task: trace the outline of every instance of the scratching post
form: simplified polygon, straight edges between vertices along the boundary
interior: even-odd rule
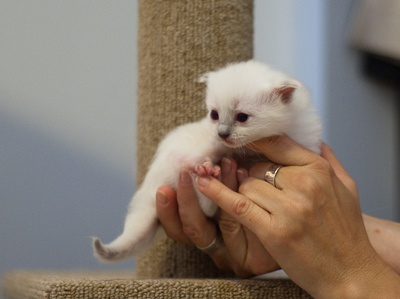
[[[249,60],[253,55],[253,0],[193,0],[189,1],[165,0],[139,0],[138,62],[139,70],[138,93],[138,120],[137,185],[141,183],[159,142],[165,134],[175,127],[185,123],[192,122],[204,117],[206,113],[204,102],[204,84],[197,82],[201,74],[224,66],[228,63]],[[218,277],[227,276],[216,268],[210,258],[192,246],[177,244],[164,238],[154,247],[137,259],[136,268],[138,277]]]
[[[195,121],[205,116],[204,93],[204,84],[197,83],[198,78],[204,73],[226,65],[226,63],[243,61],[253,58],[253,0],[139,0],[138,65],[138,129],[137,184],[141,183],[151,159],[154,154],[159,141],[173,128],[182,124]]]

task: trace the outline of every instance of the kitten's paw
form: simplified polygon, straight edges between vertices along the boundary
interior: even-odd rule
[[[206,161],[202,164],[197,164],[194,168],[194,174],[197,175],[211,175],[218,179],[220,175],[221,171],[220,166],[216,165],[215,167],[210,161]]]

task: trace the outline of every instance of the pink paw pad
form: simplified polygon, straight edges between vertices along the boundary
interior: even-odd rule
[[[211,162],[207,161],[202,164],[197,164],[194,169],[197,174],[200,175],[211,175],[217,178],[219,177],[221,170],[219,166],[213,166]]]

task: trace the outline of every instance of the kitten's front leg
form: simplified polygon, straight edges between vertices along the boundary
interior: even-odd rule
[[[206,161],[202,163],[197,164],[191,172],[193,177],[208,175],[212,176],[220,180],[221,168],[217,165],[213,165],[209,159],[205,159]],[[201,207],[206,216],[211,217],[215,216],[218,209],[218,206],[199,191],[195,189],[198,196],[198,200]]]

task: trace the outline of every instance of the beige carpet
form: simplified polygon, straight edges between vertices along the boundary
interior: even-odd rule
[[[30,298],[40,299],[61,298],[155,298],[169,298],[173,299],[180,298],[246,298],[250,299],[255,298],[311,298],[306,292],[296,286],[289,280],[270,280],[266,281],[252,280],[217,279],[132,279],[133,272],[112,272],[100,271],[90,272],[86,271],[80,272],[24,271],[8,272],[4,278],[4,296],[15,299]]]

